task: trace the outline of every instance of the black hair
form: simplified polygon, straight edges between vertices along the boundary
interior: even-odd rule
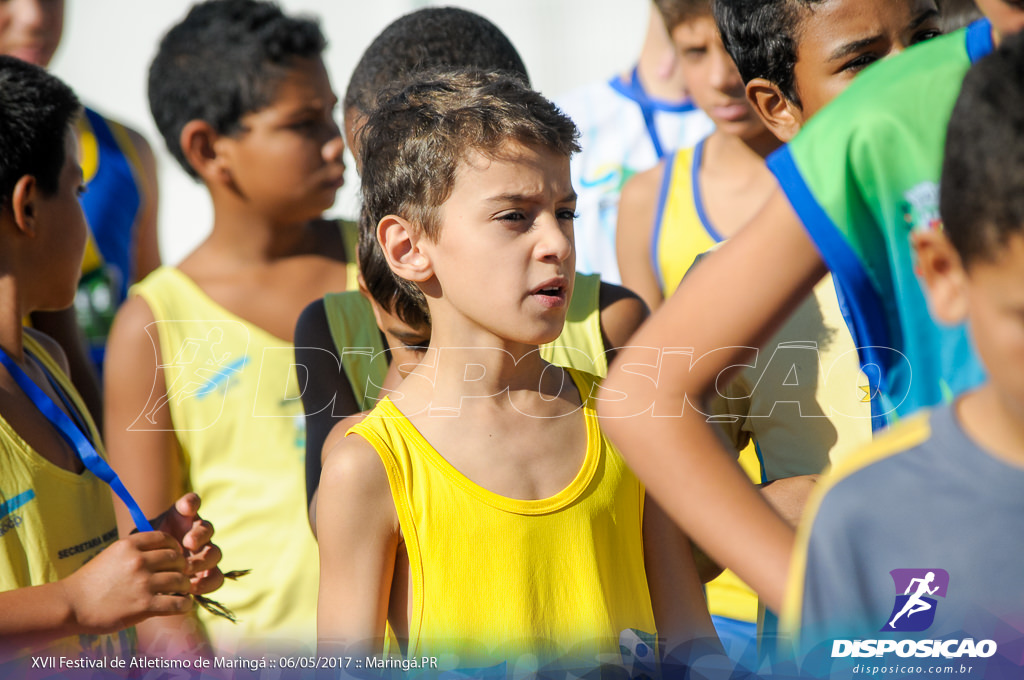
[[[509,71],[529,83],[525,65],[516,49],[502,31],[486,18],[463,9],[447,7],[422,9],[400,17],[385,28],[364,52],[351,77],[344,98],[344,109],[346,113],[353,108],[363,115],[367,115],[376,103],[378,95],[385,87],[414,73],[426,70],[472,68],[488,71]]]
[[[74,92],[62,81],[39,67],[9,56],[0,56],[0,205],[7,204],[18,181],[25,175],[34,177],[41,192],[45,195],[52,195],[57,191],[62,170],[66,160],[65,147],[72,125],[81,112],[81,106]]]
[[[193,178],[198,176],[185,157],[179,142],[182,129],[190,120],[204,120],[220,134],[233,134],[239,131],[242,117],[270,105],[276,93],[276,88],[296,59],[318,58],[326,46],[326,41],[315,19],[286,16],[275,3],[253,0],[210,0],[192,7],[187,16],[164,35],[149,71],[148,93],[151,112],[170,152]]]
[[[785,96],[797,106],[801,105],[795,82],[794,70],[797,59],[797,29],[804,13],[827,0],[713,0],[713,13],[725,47],[734,61],[744,82],[747,83],[755,78],[763,78],[777,85]]]
[[[946,233],[966,266],[976,260],[993,260],[1011,236],[1024,234],[1024,33],[1005,38],[999,48],[973,66],[966,76],[948,127],[940,195],[940,208]]]

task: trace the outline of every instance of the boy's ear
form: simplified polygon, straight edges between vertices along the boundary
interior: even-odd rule
[[[746,84],[746,95],[749,101],[768,129],[779,139],[785,143],[791,141],[800,129],[804,122],[802,110],[785,96],[777,85],[763,78],[754,78]]]
[[[11,201],[11,209],[16,227],[21,232],[27,235],[34,236],[36,232],[37,199],[39,194],[38,183],[33,175],[24,175],[16,183],[12,192]]]
[[[944,232],[936,230],[914,231],[911,236],[912,244],[916,252],[919,274],[922,280],[932,315],[940,322],[951,325],[959,324],[966,319],[968,310],[967,273],[962,260]]]
[[[421,246],[423,238],[421,230],[417,229],[407,219],[394,215],[387,215],[379,221],[377,228],[377,237],[390,268],[399,277],[412,282],[425,282],[433,275],[432,262]]]
[[[223,157],[218,151],[217,142],[221,136],[210,124],[202,120],[192,120],[185,124],[180,134],[179,143],[185,158],[204,181],[211,181],[216,180],[222,182],[231,181],[230,173]]]

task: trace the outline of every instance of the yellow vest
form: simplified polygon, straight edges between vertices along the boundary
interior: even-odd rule
[[[266,649],[277,641],[284,647],[296,644],[314,645],[318,579],[318,552],[306,518],[304,479],[305,422],[293,368],[294,346],[233,315],[210,299],[194,282],[175,268],[162,267],[131,290],[145,300],[154,314],[173,427],[182,451],[185,483],[203,498],[202,514],[217,527],[216,541],[223,551],[223,570],[252,569],[251,573],[236,582],[227,582],[214,597],[238,615],[237,625],[199,611],[216,650],[228,652],[238,645]]]
[[[514,668],[526,654],[535,655],[541,664],[572,654],[585,665],[594,666],[597,652],[619,656],[619,638],[632,632],[656,633],[643,559],[642,527],[643,487],[599,429],[590,393],[597,378],[569,369],[584,401],[588,445],[582,468],[574,480],[558,494],[542,500],[513,500],[482,488],[463,476],[438,453],[386,397],[368,418],[349,431],[365,437],[377,451],[385,467],[409,558],[411,581],[408,656],[456,654],[461,668],[506,662]]]
[[[58,467],[41,456],[26,443],[7,420],[0,413],[0,592],[54,582],[72,574],[118,538],[110,487],[86,469],[81,475]],[[131,656],[134,652],[134,630],[130,629],[113,635],[101,636],[83,635],[60,639],[47,648],[45,655],[66,656],[77,659],[81,656]],[[25,351],[38,359],[72,400],[79,414],[89,427],[88,433],[99,454],[106,457],[100,438],[87,410],[66,376],[53,360],[29,334],[23,334]]]

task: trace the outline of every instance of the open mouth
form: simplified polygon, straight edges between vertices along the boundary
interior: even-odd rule
[[[565,304],[567,296],[567,283],[564,279],[560,278],[547,281],[534,289],[530,295],[539,301],[543,305],[550,308],[557,307]]]

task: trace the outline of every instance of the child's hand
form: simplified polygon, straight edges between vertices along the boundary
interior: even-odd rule
[[[215,591],[223,584],[225,578],[218,567],[222,554],[218,546],[210,542],[214,532],[212,524],[199,516],[198,511],[201,501],[196,493],[187,493],[178,499],[171,508],[153,522],[155,530],[165,532],[177,540],[183,549],[187,564],[185,574],[190,577],[192,595],[200,595]]]
[[[191,585],[185,573],[187,564],[180,545],[174,537],[158,531],[133,534],[112,544],[74,573],[61,581],[75,630],[95,634],[109,633],[132,625],[148,617],[181,614],[190,610],[193,603],[189,596]]]

